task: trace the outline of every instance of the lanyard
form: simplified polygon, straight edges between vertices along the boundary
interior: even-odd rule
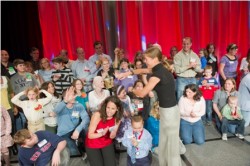
[[[139,134],[138,139],[136,138],[137,141],[140,141],[141,137],[143,133],[143,129],[140,133],[140,136]],[[137,150],[140,150],[138,149],[140,148],[136,147]],[[135,132],[133,131],[134,136],[135,134]]]

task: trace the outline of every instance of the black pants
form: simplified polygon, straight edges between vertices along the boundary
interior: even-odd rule
[[[114,146],[113,144],[110,145],[103,148],[98,149],[90,148],[86,147],[87,156],[91,166],[116,166]]]

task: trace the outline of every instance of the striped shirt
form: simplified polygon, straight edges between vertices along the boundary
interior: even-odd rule
[[[52,72],[52,81],[55,85],[55,89],[58,94],[62,95],[63,91],[69,87],[70,87],[74,79],[73,75],[72,70],[66,67],[65,67],[61,70],[57,70]],[[58,80],[54,81],[53,78],[54,75],[61,75],[61,76]]]

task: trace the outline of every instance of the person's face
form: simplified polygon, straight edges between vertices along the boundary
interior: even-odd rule
[[[97,55],[101,55],[103,52],[103,46],[100,44],[99,44],[95,46],[95,50]]]
[[[123,89],[118,96],[119,99],[125,99],[126,97],[126,93],[125,89]]]
[[[172,59],[175,55],[176,55],[178,51],[177,48],[173,47],[172,49],[171,47],[171,52],[170,53]]]
[[[55,90],[55,89],[54,85],[50,83],[49,85],[48,83],[48,89],[47,90],[50,94],[54,94]]]
[[[207,77],[211,77],[212,75],[212,69],[206,69],[204,72],[205,76]]]
[[[117,111],[118,109],[116,105],[114,105],[116,104],[110,101],[107,103],[106,110],[107,117],[109,117],[110,118],[114,116],[114,115]]]
[[[59,70],[64,66],[62,65],[64,64],[60,63],[54,62],[56,63],[52,63],[54,64],[54,68],[57,70]]]
[[[18,72],[25,72],[25,65],[23,64],[19,64],[14,68],[16,68]]]
[[[238,48],[233,48],[228,51],[233,55],[236,55],[238,51]]]
[[[213,45],[210,45],[209,49],[208,50],[209,54],[214,53],[214,49],[215,50]]]
[[[145,62],[148,68],[153,68],[154,64],[154,59],[150,57],[145,54],[144,58],[144,62]]]
[[[31,91],[28,91],[27,95],[28,99],[32,101],[36,100],[37,95],[33,90],[29,90]]]
[[[29,54],[32,56],[33,61],[38,61],[39,57],[39,50],[35,50]]]
[[[33,73],[33,69],[31,65],[25,65],[25,71],[31,73]]]
[[[38,139],[36,134],[30,132],[31,136],[30,138],[25,140],[25,142],[24,146],[32,147],[36,144],[38,143]]]
[[[83,60],[84,60],[85,54],[84,50],[81,48],[82,49],[78,49],[77,52],[78,59]]]
[[[102,67],[104,71],[108,71],[110,67],[110,64],[108,60],[104,60],[102,63]]]
[[[191,41],[187,39],[184,39],[182,44],[184,52],[185,51],[186,52],[190,51],[190,49],[192,45]]]
[[[140,122],[132,122],[132,127],[134,132],[141,132],[143,129],[143,121],[138,121]]]
[[[49,68],[50,65],[48,61],[44,59],[42,60],[41,61],[42,68],[46,69]]]
[[[60,55],[66,58],[68,58],[68,54],[67,50],[61,50]]]
[[[238,106],[237,105],[238,100],[232,101],[234,100],[228,100],[228,106],[229,104],[230,108],[234,108]]]
[[[202,57],[204,56],[204,52],[203,51],[199,51],[199,56]]]
[[[9,60],[9,55],[7,51],[3,50],[1,50],[1,61],[4,62],[8,62]]]
[[[234,87],[234,85],[232,81],[231,80],[228,80],[224,83],[224,87],[225,91],[230,92],[231,92],[231,91]]]
[[[188,99],[193,99],[193,98],[196,93],[197,92],[193,92],[191,89],[187,88],[189,89],[186,89],[186,95]]]
[[[103,89],[104,87],[104,83],[103,79],[99,80],[95,82],[95,87],[99,89]]]
[[[135,87],[136,90],[142,90],[143,88],[143,84],[141,82],[137,82],[136,86]]]
[[[128,69],[128,63],[126,62],[122,62],[121,64],[121,68],[124,70]]]
[[[77,80],[75,86],[76,90],[82,90],[83,86],[82,82],[79,80]]]
[[[141,61],[137,61],[135,65],[136,69],[141,69],[142,67],[142,62]]]

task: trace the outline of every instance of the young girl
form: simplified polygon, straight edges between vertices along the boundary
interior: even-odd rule
[[[53,112],[56,106],[61,100],[62,99],[58,97],[60,96],[55,92],[55,88],[53,83],[48,81],[49,82],[45,82],[41,85],[41,89],[45,90],[51,94],[52,96],[52,97],[51,101],[42,108],[42,110],[44,113],[44,118],[45,128],[46,130],[56,134],[57,130],[57,121],[56,114]],[[43,93],[39,95],[42,98],[46,97]]]
[[[123,114],[123,118],[121,122],[120,127],[119,127],[116,139],[119,142],[121,142],[123,138],[124,134],[124,133],[127,129],[131,128],[131,122],[130,117],[134,115],[134,111],[132,106],[130,98],[127,94],[124,86],[121,85],[117,87],[115,91],[115,95],[121,100],[124,111]]]
[[[50,102],[52,98],[52,95],[46,91],[45,90],[41,90],[39,91],[39,89],[35,87],[30,87],[25,91],[21,92],[14,96],[11,100],[11,102],[18,106],[22,108],[26,117],[28,121],[28,128],[31,132],[35,132],[39,130],[45,130],[45,126],[43,118],[43,112],[42,110],[43,106]],[[46,98],[40,99],[38,99],[39,92],[42,92],[46,95]],[[25,95],[27,96],[29,100],[23,101],[20,100],[21,95],[22,96]]]
[[[79,79],[75,79],[72,84],[72,85],[75,89],[76,95],[77,95],[75,99],[78,102],[83,105],[85,109],[87,112],[88,114],[89,112],[89,105],[87,93],[84,91],[84,87],[83,82]]]
[[[51,81],[52,71],[53,73],[54,69],[52,69],[49,61],[47,58],[42,58],[40,61],[40,68],[42,69],[38,70],[38,73],[41,77],[42,75],[43,80],[46,81]]]
[[[111,166],[115,166],[116,165],[115,158],[115,153],[113,144],[113,140],[116,136],[117,130],[121,120],[122,119],[123,109],[121,101],[115,96],[111,96],[107,98],[106,98],[101,106],[101,109],[97,112],[96,112],[92,115],[91,120],[89,127],[89,128],[85,142],[87,155],[88,155],[88,159],[91,165],[99,166],[100,165]]]
[[[1,123],[1,155],[1,160],[2,158],[5,162],[6,166],[10,166],[9,149],[7,148],[13,145],[13,140],[10,134],[11,134],[11,119],[9,115],[9,114],[5,108],[1,107],[0,106]]]

